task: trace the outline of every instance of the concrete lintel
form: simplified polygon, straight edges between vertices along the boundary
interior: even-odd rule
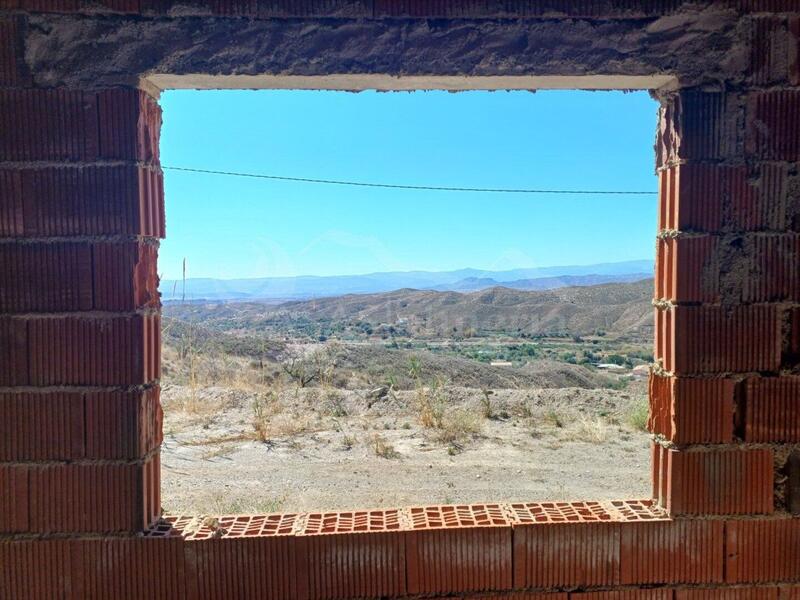
[[[183,75],[153,74],[141,79],[141,87],[145,89],[294,89],[360,91],[368,90],[389,91],[434,90],[456,91],[477,90],[548,90],[571,89],[594,90],[637,90],[670,88],[677,87],[677,79],[669,75],[638,76],[633,75],[539,76],[534,75],[508,76],[394,76],[378,74],[343,74],[312,76],[290,75],[223,75],[189,74]]]

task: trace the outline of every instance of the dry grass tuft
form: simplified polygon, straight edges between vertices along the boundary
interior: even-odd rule
[[[180,413],[186,416],[191,423],[198,423],[204,427],[209,427],[219,416],[225,410],[231,406],[231,399],[225,394],[200,394],[197,390],[190,388],[188,395],[183,395],[171,401],[162,403],[166,413]]]
[[[559,428],[564,428],[564,419],[562,415],[556,410],[554,408],[550,408],[544,413],[543,418],[544,422],[552,427]]]
[[[579,442],[585,442],[595,444],[601,444],[607,442],[610,436],[611,429],[605,419],[598,417],[581,417],[575,424],[566,431],[562,439],[566,441]]]
[[[449,446],[448,451],[452,454],[459,452],[463,449],[463,443],[480,432],[482,428],[482,418],[489,418],[490,410],[488,414],[484,406],[480,415],[463,408],[459,409],[448,409],[448,403],[446,395],[446,383],[437,380],[431,387],[418,386],[416,392],[416,406],[419,422],[423,427],[432,431],[432,439]]]
[[[286,413],[280,401],[280,389],[274,389],[256,395],[253,402],[252,433],[252,439],[266,443],[272,439],[291,437],[314,430],[313,423],[313,415],[307,412],[297,413],[299,412]]]
[[[374,434],[371,438],[371,445],[376,455],[382,458],[389,459],[399,458],[400,454],[391,443],[387,441],[384,437],[378,434]]]
[[[494,391],[482,387],[481,392],[482,396],[481,401],[483,416],[487,419],[494,419],[495,415],[494,408],[492,403],[491,396],[494,395]]]
[[[427,387],[419,385],[416,391],[416,405],[419,421],[423,427],[431,429],[441,429],[443,426],[443,422],[446,404],[445,392],[444,390],[445,386],[443,382],[439,381],[435,381],[431,386]]]
[[[626,424],[631,428],[637,431],[647,431],[647,427],[649,415],[649,404],[647,398],[640,398],[633,404],[629,408],[624,417]]]
[[[459,444],[480,433],[482,429],[482,422],[478,415],[464,409],[455,409],[447,412],[443,417],[441,425],[435,432],[434,437],[437,441],[448,444]]]
[[[255,440],[263,442],[267,442],[270,437],[270,419],[277,411],[277,392],[272,392],[268,394],[259,394],[254,397],[252,408],[253,408],[253,414],[252,423]]]

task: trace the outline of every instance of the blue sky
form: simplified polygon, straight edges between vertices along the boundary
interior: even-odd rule
[[[162,165],[316,178],[462,187],[502,187],[657,191],[652,154],[657,104],[644,92],[466,92],[360,93],[305,91],[171,91],[163,94],[164,124],[161,140]],[[467,267],[494,270],[653,258],[657,196],[527,195],[382,190],[237,178],[165,170],[167,237],[162,244],[159,261],[162,278],[180,279],[182,261],[186,257],[188,277],[240,278],[277,276],[353,274],[400,270],[449,270]]]

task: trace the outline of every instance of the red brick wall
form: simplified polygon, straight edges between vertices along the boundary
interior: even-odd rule
[[[723,0],[701,4],[674,0],[471,1],[421,0],[0,0],[0,415],[0,598],[301,598],[504,598],[518,600],[800,600],[800,87],[800,17],[795,0]],[[162,416],[159,402],[160,330],[157,267],[158,240],[164,237],[163,185],[157,146],[162,115],[155,98],[136,88],[142,64],[185,72],[183,46],[158,58],[165,47],[218,27],[217,46],[230,38],[247,46],[255,20],[293,28],[300,19],[308,32],[317,27],[349,36],[375,36],[375,22],[387,31],[379,41],[385,74],[484,74],[485,64],[514,64],[531,44],[575,30],[602,40],[612,54],[601,59],[556,41],[537,50],[529,69],[496,74],[527,74],[556,55],[571,73],[644,74],[634,59],[658,44],[659,73],[675,73],[684,89],[656,92],[661,102],[655,157],[660,181],[655,297],[655,362],[650,382],[653,500],[441,506],[330,513],[161,518],[159,495]],[[120,59],[100,80],[80,78],[78,56],[59,49],[94,28],[120,26],[123,46],[164,25],[185,28],[177,39],[160,38],[143,51],[109,46],[106,35],[95,34],[107,47],[88,53],[98,64],[108,54]],[[404,62],[423,38],[398,31],[427,23],[430,35],[481,27],[471,40],[491,39],[482,57],[423,48],[423,63]],[[291,58],[278,72],[304,74],[314,54],[301,59],[258,47],[252,65]],[[342,72],[351,72],[358,53],[333,42],[326,55],[342,51]],[[193,63],[191,72],[239,72],[239,63],[223,64]],[[60,23],[81,24],[51,44],[40,36]],[[486,27],[513,31],[508,47],[485,35]],[[663,32],[695,32],[670,47]],[[399,47],[380,46],[395,34]],[[703,65],[706,54],[725,58]]]
[[[800,400],[792,373],[798,366],[791,324],[800,291],[799,236],[786,208],[797,201],[786,182],[800,160],[799,131],[800,91],[756,90],[732,94],[692,91],[677,93],[666,98],[659,127],[658,152],[661,178],[656,289],[657,368],[651,377],[651,431],[658,436],[659,468],[655,472],[659,501],[673,514],[772,514],[786,484],[781,475],[800,417]],[[779,60],[754,50],[754,67],[773,70]],[[764,45],[765,21],[756,20],[758,41]],[[760,81],[765,75],[758,69],[754,78]]]
[[[12,85],[0,91],[0,279],[0,404],[4,418],[0,422],[0,477],[6,510],[0,511],[0,532],[13,535],[134,533],[149,527],[160,515],[159,451],[162,423],[158,391],[160,363],[160,304],[156,271],[159,238],[163,236],[163,195],[158,157],[159,107],[153,99],[134,88],[85,91],[15,87],[22,82],[18,41],[14,37],[17,20],[2,19],[4,82]]]

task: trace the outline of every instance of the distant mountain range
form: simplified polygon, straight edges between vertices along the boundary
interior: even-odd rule
[[[160,283],[164,302],[180,301],[185,297],[186,301],[202,301],[303,300],[352,294],[371,294],[403,289],[470,292],[499,286],[522,290],[547,290],[570,286],[586,286],[607,283],[635,281],[652,277],[654,266],[652,259],[587,265],[560,266],[496,271],[469,269],[441,272],[414,271],[406,272],[384,272],[347,276],[312,276],[233,279],[189,278],[184,282],[180,280],[165,280]]]
[[[642,273],[618,274],[609,274],[567,275],[555,277],[545,277],[517,280],[505,282],[489,278],[467,278],[448,285],[436,286],[429,289],[440,291],[452,291],[465,292],[478,291],[494,287],[502,287],[520,290],[542,291],[575,286],[588,286],[609,283],[620,283],[638,281],[652,277],[652,272]]]

